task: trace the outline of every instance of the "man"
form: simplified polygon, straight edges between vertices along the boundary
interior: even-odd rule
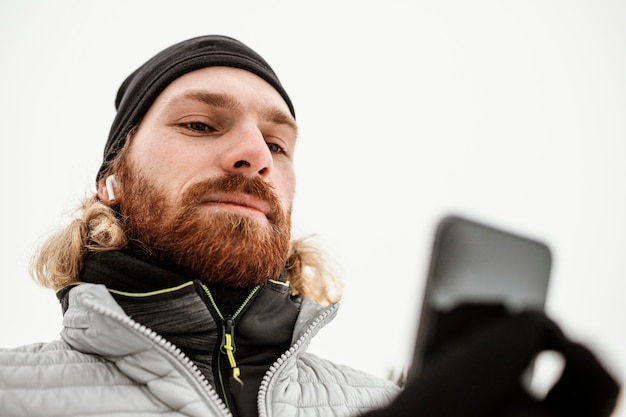
[[[64,313],[61,340],[4,351],[0,357],[0,409],[3,415],[53,416],[70,415],[303,416],[404,415],[446,415],[450,401],[465,415],[488,415],[492,406],[528,404],[530,400],[513,386],[502,389],[501,380],[514,380],[530,360],[529,354],[547,347],[565,351],[565,339],[547,318],[532,316],[515,317],[490,327],[488,333],[475,335],[471,342],[437,360],[401,393],[394,383],[325,360],[305,352],[309,341],[336,314],[336,283],[324,269],[319,252],[306,242],[290,239],[290,215],[295,185],[293,158],[297,135],[294,106],[273,70],[258,54],[236,40],[221,36],[204,36],[178,43],[154,56],[125,80],[116,97],[117,110],[98,173],[96,195],[84,202],[80,217],[41,247],[33,272],[41,284],[56,290]],[[516,364],[502,376],[491,374],[489,389],[474,393],[458,381],[481,381],[484,369],[499,368],[503,361]],[[613,382],[591,358],[597,381]],[[612,408],[613,397],[599,401],[605,409]],[[374,330],[364,340],[383,340]],[[513,347],[502,346],[502,340],[517,340]],[[523,330],[541,328],[541,338],[532,333]],[[495,349],[503,354],[495,361],[490,356]]]
[[[220,36],[206,36],[184,41],[161,52],[124,80],[116,99],[117,110],[97,179],[97,194],[83,204],[81,216],[43,246],[34,267],[39,283],[56,290],[64,311],[63,341],[28,347],[5,356],[6,386],[17,388],[25,377],[28,382],[20,392],[7,389],[0,394],[2,415],[98,415],[117,414],[226,415],[253,416],[265,413],[276,415],[354,414],[388,403],[397,390],[393,383],[329,363],[304,352],[312,336],[335,315],[333,280],[319,273],[318,253],[305,242],[290,242],[290,215],[295,185],[293,159],[297,135],[294,106],[272,69],[258,54],[234,39]]]

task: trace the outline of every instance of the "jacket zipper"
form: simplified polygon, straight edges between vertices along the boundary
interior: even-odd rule
[[[259,417],[268,417],[266,402],[269,384],[287,362],[291,358],[301,349],[305,341],[311,338],[313,331],[325,322],[328,318],[330,316],[335,313],[338,308],[338,304],[334,304],[322,311],[306,329],[305,331],[289,349],[277,359],[274,363],[268,370],[264,376],[258,391],[257,403],[258,413]]]
[[[192,360],[191,360],[177,347],[152,330],[128,317],[102,307],[85,297],[84,302],[87,307],[98,313],[116,320],[136,331],[147,338],[156,345],[168,354],[173,356],[193,377],[194,381],[202,388],[201,393],[206,395],[208,401],[213,403],[218,412],[224,417],[232,417],[232,414],[215,390]]]
[[[232,373],[232,377],[233,381],[243,387],[243,382],[240,378],[240,370],[236,362],[234,354],[236,350],[235,333],[235,327],[239,316],[246,310],[261,288],[261,285],[255,286],[242,303],[234,313],[225,315],[221,312],[216,303],[208,286],[202,283],[202,287],[210,301],[213,308],[221,321],[222,329],[222,339],[220,345],[220,352],[225,355]],[[219,383],[226,406],[230,409],[228,402],[230,389],[227,387],[222,370],[221,354],[219,355],[217,367]]]

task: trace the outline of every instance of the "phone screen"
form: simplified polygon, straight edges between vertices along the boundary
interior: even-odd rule
[[[548,246],[539,241],[457,216],[449,216],[441,221],[436,232],[423,300],[413,361],[408,377],[416,377],[427,355],[448,340],[471,328],[474,324],[506,314],[526,309],[543,310],[546,299],[551,266],[551,254]]]

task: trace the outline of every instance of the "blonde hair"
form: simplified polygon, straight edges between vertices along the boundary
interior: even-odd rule
[[[336,302],[340,300],[343,288],[343,283],[340,279],[333,264],[331,264],[329,256],[322,250],[320,246],[313,243],[309,238],[303,238],[293,239],[290,243],[290,252],[287,264],[287,272],[294,294],[299,294],[303,296],[314,300],[321,304],[325,305]]]
[[[107,206],[98,201],[97,196],[84,200],[79,210],[80,216],[75,218],[69,225],[52,235],[40,246],[35,254],[31,263],[31,275],[36,282],[46,287],[57,290],[77,281],[87,253],[93,251],[119,250],[127,245],[127,239],[113,210]]]

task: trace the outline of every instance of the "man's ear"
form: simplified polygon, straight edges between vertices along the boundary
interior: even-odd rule
[[[98,186],[97,195],[99,200],[104,204],[112,207],[119,204],[120,197],[119,193],[120,189],[113,173],[105,178],[101,178],[98,182]]]

